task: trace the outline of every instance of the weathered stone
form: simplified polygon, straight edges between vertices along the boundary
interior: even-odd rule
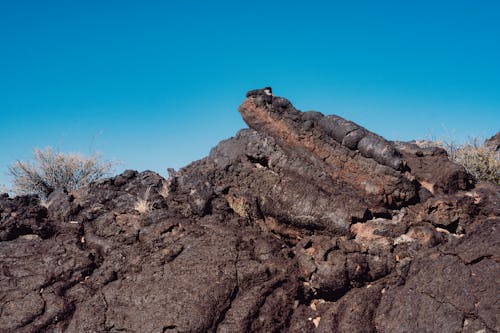
[[[207,157],[170,174],[168,181],[152,171],[138,172],[130,170],[71,193],[53,192],[43,207],[35,196],[14,197],[0,195],[0,332],[333,332],[500,332],[498,296],[500,269],[499,186],[491,183],[474,184],[465,170],[450,162],[443,150],[421,148],[411,144],[390,142],[347,120],[314,112],[298,112],[288,100],[273,95],[270,88],[250,91],[239,110],[250,127],[215,146]]]
[[[411,172],[424,188],[434,194],[440,194],[453,193],[460,190],[468,190],[474,186],[474,181],[472,176],[461,166],[454,163],[447,158],[447,154],[445,150],[437,147],[425,148],[421,148],[415,144],[400,142],[395,143],[396,149],[405,161]]]

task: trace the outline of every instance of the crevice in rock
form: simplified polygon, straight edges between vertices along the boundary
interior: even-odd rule
[[[309,299],[309,303],[314,299],[322,299],[328,302],[336,302],[346,295],[352,288],[349,284],[346,284],[346,285],[334,291],[331,291],[320,288],[315,290],[316,292],[314,296]]]
[[[385,211],[387,212],[371,212],[372,216],[372,219],[381,218],[385,219],[389,219],[389,220],[393,218],[395,216],[389,211]],[[399,209],[406,207],[408,206],[404,206]]]
[[[257,157],[249,155],[246,155],[250,162],[262,166],[260,167],[269,168],[269,162],[268,158],[264,156],[262,157]]]
[[[445,225],[437,223],[434,223],[435,226],[446,230],[453,234],[457,234],[457,230],[459,226],[459,220],[457,220],[452,223]]]
[[[219,315],[216,319],[212,326],[213,328],[212,332],[216,332],[220,324],[224,322],[227,312],[231,309],[233,301],[235,300],[240,290],[239,283],[238,262],[239,264],[239,244],[240,240],[239,239],[235,246],[236,256],[234,262],[235,275],[235,279],[236,285],[231,292],[228,298],[227,304],[222,310]]]
[[[101,296],[104,304],[103,319],[103,326],[104,330],[108,332],[112,330],[110,329],[113,329],[114,325],[112,325],[108,327],[107,324],[107,318],[108,306],[109,306],[104,293],[101,290]]]
[[[451,252],[446,252],[441,249],[438,249],[439,253],[444,256],[451,256],[456,258],[463,264],[467,266],[471,266],[477,264],[482,261],[486,259],[492,259],[494,255],[483,255],[469,261],[464,260],[459,254]]]
[[[170,226],[166,229],[161,232],[160,235],[165,235],[163,234],[171,233],[175,228],[179,227],[179,224],[174,224]]]
[[[43,303],[42,309],[40,313],[32,316],[22,323],[21,327],[26,327],[33,323],[36,319],[41,318],[44,316],[47,310],[47,302],[44,296],[43,295],[43,288],[41,288],[39,293]],[[1,309],[0,307],[0,314],[2,314],[3,310],[3,306]]]
[[[485,259],[491,259],[492,257],[492,255],[483,255],[485,256],[481,256],[465,264],[468,265],[474,265],[480,262]]]
[[[397,274],[397,280],[396,285],[399,286],[404,286],[406,283],[411,267],[413,263],[413,259],[411,257],[407,257],[409,260],[409,262],[401,267],[397,268],[399,267],[396,266],[393,271],[395,270]],[[407,258],[403,259],[404,260]]]
[[[43,295],[43,291],[39,293],[43,301],[43,310],[41,314],[33,317],[29,322],[21,327],[26,327],[33,323],[29,329],[30,332],[53,332],[49,328],[53,325],[57,324],[59,326],[64,328],[67,324],[68,320],[73,314],[75,310],[75,306],[69,302],[62,296],[60,294],[59,288],[55,287],[50,292],[62,298],[63,304],[63,308],[56,311],[53,316],[48,315],[45,319],[44,317],[47,313],[47,301]]]
[[[370,210],[368,209],[366,209],[362,217],[355,216],[351,216],[351,224],[360,223],[364,223],[374,218],[374,216]]]
[[[183,251],[184,250],[184,246],[180,245],[176,245],[173,249],[165,258],[165,263],[167,263],[171,262],[177,258]]]
[[[424,291],[418,290],[416,290],[416,291],[425,296],[429,297],[435,301],[441,304],[444,304],[449,305],[464,316],[464,315],[468,313],[462,309],[461,309],[452,303],[444,301],[439,299],[435,296],[431,294]],[[477,315],[475,314],[467,314],[470,315]]]
[[[76,246],[81,250],[86,250],[88,247],[86,242],[85,241],[85,223],[80,223],[80,226],[78,230],[76,242]]]
[[[52,225],[44,221],[38,230],[33,230],[33,226],[23,225],[17,225],[11,228],[7,234],[2,241],[11,241],[25,235],[33,235],[33,234],[38,236],[42,239],[47,239],[54,235],[55,231]]]
[[[227,303],[227,304],[222,310],[212,326],[213,328],[213,332],[216,332],[219,326],[225,319],[227,312],[231,309],[233,301],[234,301],[239,292],[239,288],[237,285],[231,292],[228,298]]]
[[[260,310],[265,303],[267,299],[274,291],[282,286],[285,282],[286,281],[282,279],[278,279],[280,280],[275,281],[266,291],[263,295],[261,301],[257,303],[252,313],[250,313],[247,322],[247,327],[245,327],[245,332],[250,332],[252,323],[255,319],[257,319],[260,313]]]
[[[269,233],[275,237],[282,241],[289,247],[295,246],[298,242],[300,237],[302,237],[305,235],[312,234],[312,229],[304,228],[304,229],[297,227],[282,220],[268,216],[258,219],[254,219],[250,217],[250,220],[259,226],[263,232]]]
[[[334,251],[338,249],[338,246],[332,246],[332,247],[326,250],[323,256],[323,261],[327,261],[328,260],[328,256]]]

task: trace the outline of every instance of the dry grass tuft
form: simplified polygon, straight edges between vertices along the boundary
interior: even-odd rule
[[[152,209],[152,202],[149,201],[150,194],[151,190],[151,186],[149,186],[146,190],[142,198],[138,198],[137,202],[135,203],[134,208],[137,211],[142,214],[148,212]]]

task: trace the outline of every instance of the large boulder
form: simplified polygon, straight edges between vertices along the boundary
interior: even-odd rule
[[[499,186],[489,183],[474,184],[470,175],[438,149],[422,149],[410,143],[391,142],[342,117],[296,110],[288,100],[273,95],[270,88],[249,91],[239,110],[249,127],[215,146],[208,156],[164,177],[150,171],[138,172],[130,170],[71,193],[56,190],[43,204],[34,196],[14,197],[0,196],[0,332],[401,332],[495,332],[500,330],[498,294],[500,269]]]

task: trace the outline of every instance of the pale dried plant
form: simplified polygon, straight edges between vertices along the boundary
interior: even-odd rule
[[[8,168],[8,172],[12,178],[13,192],[17,194],[38,194],[42,199],[46,197],[55,190],[62,189],[70,192],[103,178],[111,172],[115,162],[104,162],[100,160],[100,155],[96,154],[89,156],[85,156],[75,153],[65,153],[54,151],[52,148],[48,147],[43,150],[39,149],[35,149],[33,153],[33,162],[17,161]]]
[[[450,158],[457,163],[462,165],[465,169],[477,179],[480,180],[492,182],[500,185],[500,152],[492,149],[484,145],[480,145],[476,140],[460,146],[454,150]]]
[[[138,198],[134,206],[134,209],[140,213],[145,213],[151,210],[152,208],[152,202],[150,202],[150,198],[151,186],[149,186],[146,190],[142,198]]]

